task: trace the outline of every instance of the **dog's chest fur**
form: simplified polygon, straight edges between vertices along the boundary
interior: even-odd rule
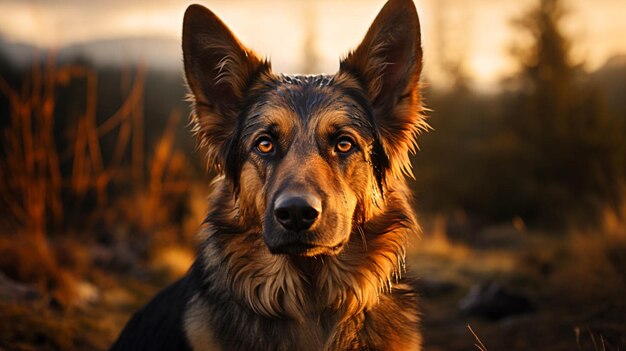
[[[324,350],[417,350],[421,342],[417,315],[416,297],[406,285],[399,284],[393,288],[392,295],[383,295],[379,304],[371,310],[364,311],[345,320],[340,320],[337,314],[316,315],[308,316],[303,321],[295,322],[287,320],[265,318],[230,301],[209,301],[198,294],[190,300],[183,317],[185,334],[190,345],[195,350],[215,351],[222,350],[295,350],[311,351]],[[236,314],[239,318],[231,318]]]

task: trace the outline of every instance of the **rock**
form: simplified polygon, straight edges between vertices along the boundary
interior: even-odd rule
[[[41,296],[37,290],[33,287],[29,285],[17,282],[9,278],[0,272],[0,300],[5,301],[33,301],[39,299]]]
[[[501,284],[497,282],[487,282],[489,283],[477,284],[471,287],[468,293],[459,303],[460,309],[467,314],[481,317],[489,319],[498,320],[513,315],[528,313],[534,311],[534,307],[531,300],[521,294],[509,291]]]

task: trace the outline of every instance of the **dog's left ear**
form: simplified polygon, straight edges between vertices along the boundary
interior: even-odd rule
[[[229,157],[229,145],[234,142],[234,135],[244,101],[244,94],[257,76],[271,70],[269,62],[261,60],[251,51],[244,47],[226,25],[211,11],[200,5],[190,5],[185,13],[183,27],[183,54],[186,79],[191,92],[194,105],[193,118],[194,129],[198,133],[200,144],[206,151],[210,162],[220,170],[224,170]]]
[[[411,167],[408,153],[416,148],[415,134],[427,126],[421,114],[422,110],[419,91],[419,82],[422,66],[422,55],[419,20],[413,0],[389,0],[377,16],[360,45],[341,62],[340,71],[353,75],[363,84],[372,106],[376,125],[379,131],[382,147],[388,158],[391,170],[396,176],[400,172],[411,175]]]

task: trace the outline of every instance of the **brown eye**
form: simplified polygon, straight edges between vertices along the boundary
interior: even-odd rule
[[[274,151],[274,147],[272,141],[267,138],[261,138],[258,142],[257,140],[256,148],[260,153],[264,154],[268,154],[273,152]]]
[[[341,137],[338,141],[336,145],[336,151],[342,153],[346,153],[352,150],[353,146],[353,142],[350,138],[346,137]]]

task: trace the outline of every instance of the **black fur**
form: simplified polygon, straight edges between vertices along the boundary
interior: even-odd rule
[[[192,350],[185,336],[182,323],[184,311],[191,294],[199,288],[200,282],[197,268],[192,268],[188,274],[159,293],[146,305],[135,313],[111,348],[110,351],[159,350]]]

